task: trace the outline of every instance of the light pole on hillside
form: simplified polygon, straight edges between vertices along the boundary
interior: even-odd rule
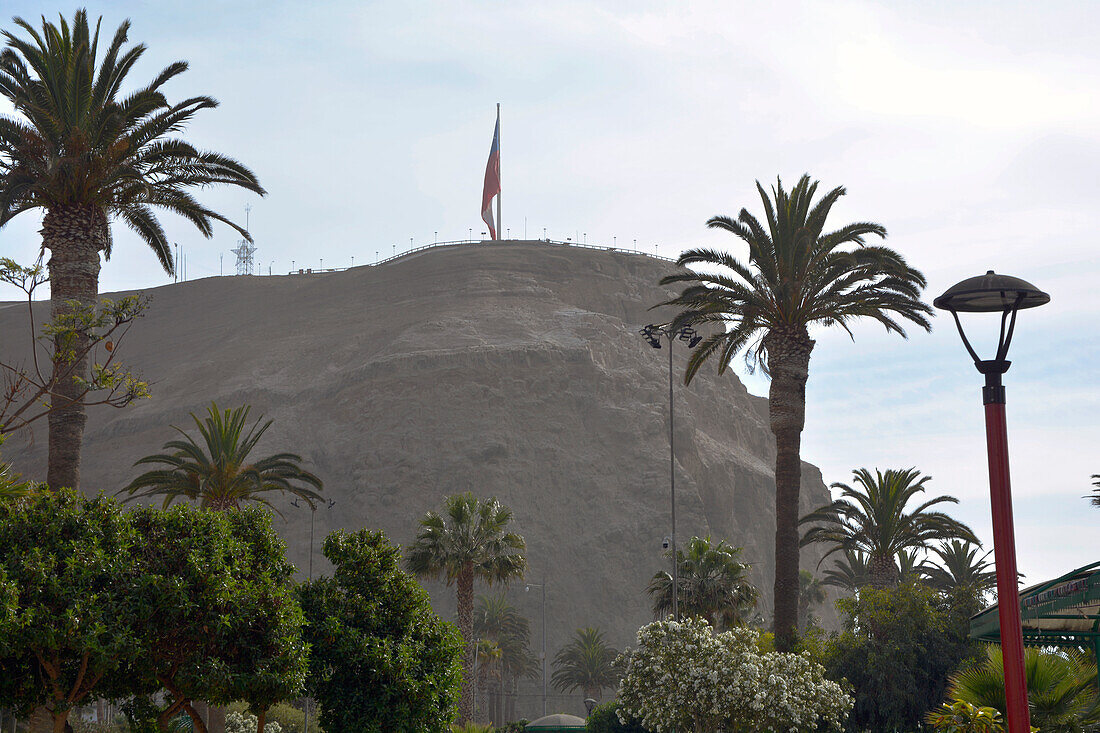
[[[994,273],[991,269],[985,275],[967,279],[953,286],[933,302],[936,307],[951,312],[963,342],[978,371],[986,377],[983,391],[990,484],[998,607],[1005,685],[1007,721],[1009,733],[1031,733],[1024,661],[1010,483],[1005,405],[1006,401],[1002,378],[1012,364],[1006,358],[1019,310],[1040,306],[1049,302],[1050,296],[1024,280]],[[965,335],[958,312],[971,313],[1001,313],[1000,332],[996,354],[993,359],[983,360],[978,356]]]
[[[676,523],[675,477],[674,424],[674,414],[673,343],[677,340],[685,342],[688,349],[694,348],[702,339],[690,325],[674,329],[671,324],[656,325],[651,323],[639,331],[653,349],[662,349],[661,337],[668,342],[669,368],[668,392],[669,396],[669,437],[671,532],[672,579],[672,611],[674,620],[679,621],[678,596],[678,565]]]
[[[546,632],[546,584],[545,577],[542,583],[529,583],[525,584],[525,592],[529,592],[532,587],[541,588],[542,642],[541,660],[542,662],[542,715],[544,718],[547,714],[547,673]]]

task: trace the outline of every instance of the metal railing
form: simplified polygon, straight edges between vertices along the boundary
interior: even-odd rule
[[[467,239],[431,243],[412,248],[375,262],[356,266],[372,267],[386,264],[415,255],[427,250],[467,245],[489,246],[509,244],[537,244],[551,246],[573,247],[642,256],[675,263],[675,259],[632,249],[583,243],[545,239],[527,240],[484,240]],[[328,273],[346,271],[352,267],[341,267],[339,268],[298,268],[287,273],[288,275]]]

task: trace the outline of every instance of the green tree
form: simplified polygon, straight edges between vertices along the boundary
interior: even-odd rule
[[[927,549],[933,541],[960,538],[977,544],[977,539],[967,526],[940,511],[928,511],[934,506],[945,503],[959,503],[955,497],[941,496],[924,502],[907,513],[906,506],[918,494],[923,493],[930,476],[921,476],[917,469],[876,471],[874,475],[864,467],[853,472],[857,489],[839,482],[831,486],[841,490],[841,498],[803,517],[801,524],[812,524],[802,540],[803,545],[820,542],[830,546],[824,558],[838,552],[853,551],[864,552],[868,556],[870,585],[878,589],[898,584],[900,578],[899,559],[913,560],[913,555],[901,559],[900,554],[907,551]]]
[[[519,678],[524,677],[532,678],[538,675],[538,662],[529,647],[530,635],[529,621],[507,599],[503,592],[493,596],[479,596],[473,613],[473,631],[475,638],[491,640],[501,651],[499,696],[489,704],[495,711],[495,720],[502,721],[514,718],[514,696]],[[505,696],[509,691],[508,704],[505,710]]]
[[[112,247],[111,220],[121,220],[151,248],[167,273],[175,270],[169,242],[154,210],[172,212],[193,224],[205,238],[213,235],[213,221],[225,222],[249,239],[248,232],[198,202],[190,191],[221,183],[264,194],[256,176],[239,162],[219,153],[202,151],[176,136],[199,111],[217,106],[215,99],[198,95],[170,105],[161,88],[189,67],[182,60],[168,65],[145,86],[123,93],[126,78],[147,49],[141,44],[127,47],[129,20],[121,24],[100,56],[99,21],[91,29],[86,11],[78,9],[71,24],[61,17],[56,25],[43,19],[40,30],[18,17],[12,21],[27,37],[5,30],[6,47],[0,54],[0,91],[16,113],[0,116],[0,228],[23,211],[42,211],[42,247],[50,251],[49,268],[53,318],[97,306],[100,254],[109,259]],[[89,375],[87,354],[79,337],[71,345],[58,341],[53,368],[61,376],[50,395],[48,486],[78,488],[80,455],[86,417],[81,395]]]
[[[714,542],[708,537],[692,537],[687,544],[687,552],[677,548],[679,589],[678,603],[681,616],[696,616],[704,618],[715,628],[724,628],[745,623],[748,615],[755,606],[758,594],[747,578],[748,565],[740,561],[741,548],[733,547],[722,541]],[[654,614],[659,619],[671,613],[673,578],[667,571],[658,571],[646,588],[652,599]],[[671,549],[665,555],[671,561]]]
[[[692,355],[684,376],[687,383],[706,360],[716,357],[720,374],[736,354],[743,351],[750,366],[760,363],[771,379],[769,395],[770,427],[776,441],[775,631],[778,649],[793,649],[797,619],[799,554],[798,511],[801,476],[800,442],[805,420],[805,394],[810,356],[815,344],[809,328],[838,325],[850,332],[849,323],[862,318],[875,319],[888,330],[905,336],[899,317],[930,330],[929,307],[919,299],[926,280],[893,249],[866,244],[868,236],[886,237],[884,226],[860,221],[826,232],[826,220],[834,204],[847,192],[838,186],[814,202],[818,185],[805,174],[788,194],[779,180],[770,195],[758,182],[757,187],[766,215],[763,224],[745,208],[736,217],[713,216],[707,226],[731,232],[749,246],[747,264],[724,251],[694,248],[680,255],[678,266],[695,268],[665,277],[661,284],[689,283],[679,296],[662,304],[681,308],[673,324],[716,324],[719,328]]]
[[[927,713],[943,700],[947,677],[974,655],[976,647],[968,638],[970,609],[920,583],[907,582],[887,589],[863,587],[857,598],[843,598],[836,603],[844,617],[845,629],[826,644],[825,666],[831,679],[848,679],[855,701],[848,726],[850,730],[917,730]]]
[[[586,732],[591,733],[651,733],[638,722],[632,718],[628,718],[629,723],[623,723],[619,718],[620,704],[614,700],[594,707],[586,722]]]
[[[605,688],[617,688],[623,670],[617,663],[619,652],[606,642],[602,631],[592,626],[576,630],[573,638],[556,655],[554,661],[555,670],[551,677],[551,683],[555,689],[565,693],[581,690],[585,698],[600,699]]]
[[[289,493],[304,499],[311,504],[322,497],[323,481],[301,467],[302,457],[291,453],[279,453],[251,462],[248,457],[274,421],[269,420],[261,425],[263,415],[245,432],[250,406],[221,411],[212,403],[203,421],[191,413],[202,440],[201,444],[178,427],[172,426],[183,438],[164,443],[163,449],[170,452],[147,456],[136,462],[134,466],[150,464],[168,466],[143,473],[118,492],[130,494],[126,501],[155,496],[164,496],[163,506],[167,507],[178,497],[200,502],[202,507],[216,510],[237,509],[242,501],[253,501],[271,506],[264,495],[271,492]]]
[[[1046,733],[1085,733],[1100,730],[1100,691],[1098,687],[1096,660],[1074,649],[1050,651],[1028,647],[1025,651],[1025,675],[1032,726]],[[948,698],[954,701],[963,701],[979,707],[991,707],[1004,716],[1006,712],[1003,665],[1000,646],[988,645],[980,663],[951,676]]]
[[[0,670],[0,707],[13,707],[26,714],[33,708],[44,708],[51,715],[54,733],[64,733],[71,710],[95,698],[128,674],[130,664],[143,651],[136,631],[140,611],[127,594],[134,571],[134,530],[116,503],[103,497],[87,498],[66,489],[55,492],[37,492],[15,501],[0,502]]]
[[[400,567],[400,549],[390,544],[383,533],[363,530],[355,533],[335,532],[326,537],[322,552],[334,564],[333,576],[318,578],[301,586],[300,597],[307,618],[306,637],[311,646],[309,687],[320,704],[320,724],[327,733],[422,731],[428,733],[446,731],[454,715],[461,682],[462,639],[454,628],[434,614],[427,592]]]
[[[870,583],[869,563],[865,553],[845,549],[842,560],[833,560],[833,566],[826,569],[823,574],[822,585],[840,588],[851,594],[855,594],[864,586]]]
[[[816,619],[813,615],[813,608],[823,603],[826,598],[824,583],[809,571],[802,569],[799,574],[799,632],[803,632],[816,623]]]
[[[924,571],[929,583],[934,587],[944,592],[949,592],[961,587],[967,588],[981,599],[996,586],[996,574],[987,558],[991,552],[981,554],[981,547],[970,542],[955,539],[943,543],[932,549],[939,559],[938,564],[931,565]]]
[[[409,570],[418,576],[432,578],[445,577],[448,586],[456,585],[458,627],[466,644],[464,656],[464,678],[459,706],[459,723],[471,722],[473,710],[473,664],[474,660],[473,609],[473,590],[475,581],[480,580],[489,585],[522,576],[526,569],[525,546],[523,538],[507,529],[513,517],[511,510],[492,497],[482,501],[468,493],[445,497],[443,513],[429,511],[421,520],[416,540],[408,549],[406,563]]]

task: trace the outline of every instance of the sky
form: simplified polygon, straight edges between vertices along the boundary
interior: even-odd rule
[[[1006,380],[1019,567],[1033,583],[1100,559],[1100,513],[1082,498],[1099,469],[1098,300],[1100,209],[1100,47],[1095,43],[1100,7],[1086,2],[769,3],[716,1],[644,2],[222,2],[195,0],[187,3],[103,2],[88,7],[110,29],[130,17],[132,39],[150,47],[130,78],[145,81],[173,60],[186,59],[192,68],[165,88],[171,100],[208,93],[222,105],[198,116],[185,134],[192,143],[237,157],[256,171],[268,196],[222,189],[201,192],[203,203],[242,221],[248,205],[259,272],[365,264],[434,241],[480,238],[481,185],[498,101],[502,106],[503,227],[508,235],[633,247],[671,257],[692,246],[726,247],[745,255],[731,234],[705,229],[709,216],[761,210],[754,181],[794,183],[802,173],[849,192],[833,210],[832,224],[871,219],[888,228],[888,243],[928,277],[928,301],[956,282],[991,269],[1025,278],[1053,296],[1049,306],[1021,313]],[[949,321],[941,317],[930,334],[917,330],[905,341],[873,324],[815,333],[802,457],[822,468],[827,482],[849,481],[853,468],[917,468],[932,476],[929,492],[959,497],[952,511],[992,547],[980,378]],[[164,217],[165,228],[187,254],[189,279],[232,272],[237,235],[222,225],[208,242],[181,220]],[[170,283],[149,250],[119,228],[113,256],[100,277],[103,292]],[[0,254],[28,263],[38,255],[40,219],[26,213],[0,231]],[[42,1],[0,0],[0,28],[17,15],[37,20]],[[996,324],[973,323],[974,341],[990,346]],[[755,394],[767,394],[767,382],[736,367]]]

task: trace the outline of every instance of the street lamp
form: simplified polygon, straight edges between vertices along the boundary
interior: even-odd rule
[[[1030,733],[1030,725],[1024,661],[1010,483],[1004,389],[1001,378],[1012,364],[1006,358],[1013,334],[1018,310],[1042,306],[1050,301],[1050,296],[1022,279],[996,274],[991,270],[984,275],[967,279],[953,286],[933,301],[936,307],[951,312],[963,342],[978,371],[986,377],[983,391],[990,484],[999,621],[1003,656],[1008,730],[1012,733]],[[971,313],[1001,313],[999,339],[994,359],[982,360],[966,338],[958,312]]]
[[[583,701],[587,711],[587,715],[590,717],[595,706],[596,706],[597,702],[594,698],[587,698]]]
[[[673,381],[673,343],[677,340],[685,342],[688,349],[696,348],[702,337],[690,326],[673,328],[671,324],[656,325],[651,323],[639,331],[653,349],[662,349],[661,336],[667,340],[669,357],[669,426],[670,472],[671,540],[672,570],[672,604],[673,618],[679,622],[678,599],[678,562],[676,538],[674,424]]]
[[[532,587],[540,588],[542,592],[541,605],[542,603],[542,650],[541,654],[542,662],[542,701],[542,717],[547,716],[547,665],[546,642],[546,585],[544,579],[543,583],[529,583],[525,584],[525,592],[529,592]]]

